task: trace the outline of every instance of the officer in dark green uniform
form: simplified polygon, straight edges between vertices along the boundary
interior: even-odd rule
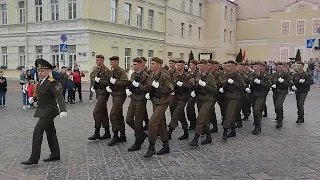
[[[296,123],[303,123],[304,121],[304,103],[309,91],[310,91],[310,87],[313,83],[312,77],[311,77],[310,73],[304,71],[304,63],[300,61],[298,61],[297,64],[298,68],[296,73],[293,76],[293,81],[294,85],[292,88],[293,91],[294,89],[296,96],[297,105],[298,113],[297,111],[298,117]]]
[[[26,161],[22,162],[22,164],[27,165],[37,164],[40,158],[42,141],[43,139],[43,133],[46,132],[48,142],[51,153],[50,157],[43,161],[53,161],[60,160],[60,152],[59,145],[54,124],[54,118],[60,114],[60,118],[67,116],[67,112],[64,100],[62,94],[61,89],[61,85],[51,77],[49,75],[52,69],[52,65],[47,61],[43,59],[38,59],[35,61],[35,65],[38,69],[38,74],[41,79],[38,83],[35,90],[34,97],[29,97],[29,104],[37,101],[37,105],[36,111],[34,117],[40,118],[37,123],[33,132],[32,149],[31,157]]]
[[[196,127],[196,115],[195,110],[196,98],[190,97],[187,104],[186,108],[186,112],[188,120],[190,121],[189,130],[194,130]],[[197,66],[198,62],[195,60],[191,60],[189,65],[190,71],[188,72],[188,76],[190,76],[190,90],[195,89],[196,83],[195,79],[198,72]],[[191,94],[191,91],[190,92]]]

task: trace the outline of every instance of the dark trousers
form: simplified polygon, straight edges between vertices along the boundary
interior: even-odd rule
[[[32,151],[30,159],[32,161],[39,161],[41,152],[41,148],[43,137],[43,133],[46,132],[47,139],[49,147],[51,152],[51,156],[58,157],[60,157],[60,152],[59,145],[54,124],[54,117],[47,117],[45,118],[40,118],[37,123],[34,129],[33,135],[32,146]]]
[[[101,124],[103,127],[103,128],[108,129],[109,127],[109,120],[108,113],[107,102],[109,97],[109,93],[108,95],[101,94],[103,95],[96,95],[97,97],[97,101],[94,108],[93,112],[93,116],[95,123],[95,128],[101,128]]]
[[[196,123],[196,119],[197,119],[195,110],[196,98],[189,98],[188,102],[187,103],[186,109],[187,115],[188,120],[190,121],[190,125],[195,125]]]
[[[124,131],[125,129],[125,125],[123,111],[123,105],[126,99],[126,96],[112,96],[112,105],[113,103],[110,113],[110,119],[112,126],[112,130],[113,132]]]
[[[251,100],[251,96],[247,93],[246,92],[245,98],[242,105],[242,114],[246,117],[250,116],[251,112],[251,105],[252,101]]]
[[[225,112],[226,112],[225,116],[225,120],[223,122],[223,128],[229,129],[230,128],[235,128],[235,123],[237,116],[239,113],[240,112],[240,108],[239,103],[240,99],[225,99]]]
[[[260,97],[253,96],[252,98],[252,102],[253,112],[254,122],[255,126],[260,127],[262,117],[262,113],[263,109],[266,99],[266,97],[261,96],[263,97],[258,96]]]
[[[169,105],[170,104],[154,104],[153,102],[153,113],[150,119],[148,127],[148,131],[149,135],[148,139],[150,144],[154,144],[156,142],[158,131],[162,142],[168,141],[168,133],[166,125],[166,121],[165,112]]]
[[[284,117],[283,112],[283,104],[286,97],[286,94],[274,93],[273,96],[273,100],[275,109],[276,117],[277,121],[281,121],[281,123]]]
[[[68,102],[74,102],[74,98],[75,100],[74,95],[75,95],[75,91],[71,89],[72,90],[68,90]]]
[[[175,110],[172,113],[171,118],[171,122],[169,123],[169,127],[175,129],[178,125],[178,121],[180,121],[183,130],[187,130],[188,128],[188,126],[185,115],[185,111],[184,110],[187,103],[187,100],[176,100],[175,107],[173,109]]]
[[[195,132],[198,134],[202,134],[203,130],[207,133],[208,132],[210,131],[208,115],[209,112],[213,102],[211,101],[207,101],[197,100],[197,106],[199,109],[199,111],[196,123],[196,128]]]
[[[217,119],[215,109],[216,100],[212,101],[212,104],[208,113],[207,119],[208,118],[210,123],[212,124],[214,128],[215,128],[219,127],[217,125]]]
[[[79,97],[80,102],[82,99],[82,86],[81,82],[79,83],[73,83],[75,84],[75,88],[73,100],[75,101],[75,92],[78,91]]]
[[[62,87],[62,95],[64,99],[65,100],[66,100],[66,96],[67,90],[65,87]]]
[[[143,122],[145,119],[145,113],[147,100],[137,100],[131,99],[128,109],[126,119],[126,123],[133,129],[135,133],[137,138],[143,135]]]
[[[296,98],[298,113],[297,111],[298,117],[300,117],[304,116],[304,104],[308,93],[296,93]]]

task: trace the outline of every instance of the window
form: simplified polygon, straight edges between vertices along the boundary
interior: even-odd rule
[[[173,52],[168,52],[168,57],[172,57],[173,56]]]
[[[143,27],[143,8],[141,7],[137,7],[137,26],[139,27]]]
[[[51,20],[54,21],[59,20],[59,0],[51,0]]]
[[[225,6],[225,19],[227,19],[227,14],[228,8],[229,7]]]
[[[189,5],[190,9],[189,11],[191,15],[193,12],[193,0],[190,0],[190,7]]]
[[[42,0],[35,0],[35,21],[38,22],[42,22],[43,20],[43,4]]]
[[[226,42],[227,31],[228,30],[224,29],[224,42]]]
[[[111,21],[112,23],[116,23],[117,21],[117,9],[118,1],[116,0],[111,0]]]
[[[290,22],[286,21],[284,22],[282,22],[281,25],[281,35],[284,36],[288,36],[290,32]]]
[[[185,24],[183,23],[181,23],[181,36],[184,37],[184,32]]]
[[[189,39],[193,38],[192,37],[192,25],[189,25],[188,36]]]
[[[199,16],[202,17],[202,3],[199,3]]]
[[[36,46],[36,59],[41,58],[43,58],[43,46]]]
[[[154,51],[152,50],[148,50],[148,67],[150,67],[150,63],[152,58],[153,58],[154,54]]]
[[[181,5],[181,9],[184,13],[185,9],[185,0],[182,0]]]
[[[137,49],[137,55],[138,57],[142,57],[143,55],[143,49]]]
[[[297,34],[299,34],[300,35],[305,33],[305,21],[297,21]]]
[[[230,31],[229,38],[229,42],[232,43],[232,31]]]
[[[168,26],[168,34],[171,35],[173,34],[173,20],[171,19],[167,20],[169,21]]]
[[[280,60],[281,62],[286,61],[288,60],[289,56],[289,49],[287,48],[281,48],[280,51]]]
[[[232,8],[230,11],[230,21],[233,21],[233,14],[234,10]]]
[[[184,59],[184,53],[180,53],[180,59]]]
[[[7,14],[8,16],[7,11],[7,4],[1,4],[1,24],[7,24],[8,23],[8,19]]]
[[[202,28],[200,26],[198,29],[198,39],[201,40],[202,32]]]
[[[152,30],[154,29],[154,11],[153,10],[149,10],[148,15],[148,28]]]
[[[3,66],[7,67],[8,65],[8,60],[7,62],[8,57],[7,52],[7,47],[2,47],[1,50],[1,66]]]
[[[51,58],[52,65],[54,65],[58,67],[60,67],[59,65],[60,57],[59,46],[51,46],[51,50],[52,58],[51,56],[52,60]]]
[[[131,64],[130,66],[131,62],[131,49],[129,48],[125,48],[125,70],[129,70],[131,67],[130,68]]]
[[[131,4],[125,3],[125,8],[124,6],[125,12],[125,16],[124,14],[125,22],[124,24],[127,25],[131,25]]]
[[[71,68],[73,68],[74,65],[77,59],[77,55],[76,50],[77,49],[76,45],[69,45],[68,48],[68,52],[69,56],[66,63],[64,61],[64,66]],[[63,55],[62,53],[61,55]]]
[[[69,13],[68,18],[71,19],[76,19],[77,17],[77,0],[68,0],[68,15]]]
[[[20,46],[19,49],[19,62],[18,66],[23,66],[24,68],[26,63],[25,60],[25,47],[24,46]]]
[[[320,20],[313,20],[313,32],[315,35],[320,27]]]
[[[24,1],[20,1],[19,3],[18,1],[18,9],[19,11],[18,10],[19,23],[24,23],[25,21],[25,2]]]

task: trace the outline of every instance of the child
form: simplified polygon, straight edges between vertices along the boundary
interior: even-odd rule
[[[0,103],[1,107],[5,107],[6,99],[7,85],[7,81],[5,77],[2,75],[4,74],[3,71],[0,71]]]
[[[70,73],[67,83],[68,98],[68,102],[71,104],[74,104],[73,99],[74,101],[74,97],[73,97],[74,95],[75,85],[73,81],[73,75],[71,74]]]
[[[28,100],[31,96],[32,98],[35,90],[34,80],[29,80],[29,83],[27,87],[28,98]],[[33,104],[34,103],[30,104],[30,108],[32,108],[33,110],[34,106]]]

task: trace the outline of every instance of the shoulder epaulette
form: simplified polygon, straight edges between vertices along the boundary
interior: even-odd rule
[[[48,81],[52,82],[56,80],[55,79],[51,77],[50,78],[49,76]]]

